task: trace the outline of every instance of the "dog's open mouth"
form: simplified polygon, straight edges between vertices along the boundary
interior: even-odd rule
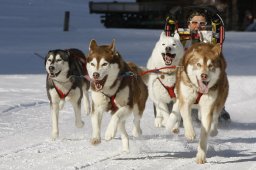
[[[94,82],[95,90],[98,91],[102,89],[103,88],[107,78],[107,74],[103,79],[99,80],[94,80]]]
[[[162,56],[165,63],[165,65],[171,65],[173,60],[176,56],[176,54],[166,53],[162,53]]]
[[[59,75],[61,71],[60,71],[56,73],[54,72],[49,72],[49,77],[53,78],[58,76]]]
[[[208,93],[209,88],[208,87],[209,81],[199,80],[197,79],[199,90],[200,93],[205,93],[203,94]]]

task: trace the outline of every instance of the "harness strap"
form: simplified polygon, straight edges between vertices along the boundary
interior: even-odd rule
[[[116,94],[112,95],[114,96],[109,96],[102,92],[101,91],[102,94],[110,98],[110,102],[109,103],[111,104],[111,108],[110,109],[114,112],[115,112],[119,109],[118,108],[114,100],[115,100],[116,96]]]
[[[159,78],[157,78],[163,86],[167,91],[171,98],[176,98],[175,92],[174,91],[175,85],[170,87],[171,86],[165,86]]]
[[[65,99],[66,95],[67,97],[70,92],[72,88],[72,85],[71,87],[67,93],[65,94],[61,91],[62,90],[58,88],[55,84],[53,80],[52,81],[53,85],[58,94],[60,98],[61,99]]]
[[[198,104],[202,95],[204,94],[199,92],[198,93],[196,100],[194,104]]]
[[[165,69],[172,69],[170,68],[175,69],[179,67],[184,67],[182,66],[166,66],[164,67],[158,68],[144,71],[139,74],[142,76],[146,75],[144,74],[153,73],[161,73],[160,70]]]
[[[114,112],[115,112],[119,109],[118,108],[114,100],[115,100],[116,95],[114,95],[110,97],[111,106],[111,110]]]

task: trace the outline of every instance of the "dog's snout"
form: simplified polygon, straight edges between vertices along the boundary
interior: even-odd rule
[[[55,67],[53,66],[49,66],[49,71],[54,71]]]
[[[94,79],[98,79],[100,76],[101,75],[97,72],[95,72],[94,71],[93,76]]]
[[[201,78],[202,80],[206,80],[208,77],[208,75],[203,73],[202,75],[201,73]]]
[[[171,47],[167,47],[165,48],[166,52],[170,52],[171,51]]]

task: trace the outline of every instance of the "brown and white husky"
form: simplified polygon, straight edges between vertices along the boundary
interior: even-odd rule
[[[123,146],[123,151],[129,152],[129,144],[128,135],[125,128],[125,123],[128,116],[133,112],[134,116],[134,123],[133,136],[138,137],[142,132],[140,125],[140,120],[143,113],[148,95],[147,87],[139,74],[143,71],[133,63],[126,63],[121,56],[115,49],[115,41],[113,40],[111,44],[98,46],[95,40],[91,40],[89,47],[89,52],[87,60],[87,67],[89,76],[91,80],[92,111],[91,115],[92,125],[92,135],[91,144],[97,144],[101,142],[101,137],[100,133],[102,117],[104,112],[111,111],[112,116],[105,133],[105,139],[110,140],[114,138],[118,129],[120,129]]]
[[[192,47],[187,50],[182,61],[184,68],[179,70],[177,74],[176,86],[177,94],[177,100],[173,107],[173,111],[170,115],[167,125],[168,130],[172,131],[176,122],[179,121],[179,113],[180,111],[183,121],[185,135],[188,140],[194,140],[196,135],[193,127],[191,115],[191,107],[197,107],[200,113],[199,116],[201,120],[201,131],[200,138],[196,160],[197,163],[202,164],[206,162],[207,139],[209,134],[212,136],[216,136],[218,132],[217,130],[218,118],[227,98],[229,89],[228,81],[226,73],[226,62],[222,53],[220,44],[198,43],[193,45]]]

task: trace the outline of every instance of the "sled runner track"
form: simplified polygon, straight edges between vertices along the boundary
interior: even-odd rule
[[[12,106],[11,106],[8,108],[2,111],[2,113],[6,113],[11,111],[15,109],[19,109],[19,110],[23,109],[27,109],[35,106],[40,106],[46,104],[50,103],[49,102],[41,101],[34,101],[36,102],[24,103],[19,104]]]
[[[29,149],[31,149],[44,145],[44,143],[37,143],[39,144],[34,144],[23,148],[12,151],[11,151],[7,153],[0,154],[0,158],[3,158],[8,156],[11,155],[19,153]]]
[[[84,169],[91,166],[96,164],[99,163],[112,159],[121,155],[121,153],[116,153],[118,154],[115,154],[111,156],[109,156],[105,158],[103,158],[99,160],[93,161],[95,162],[88,163],[85,165],[83,165],[79,167],[75,167],[75,170]]]

